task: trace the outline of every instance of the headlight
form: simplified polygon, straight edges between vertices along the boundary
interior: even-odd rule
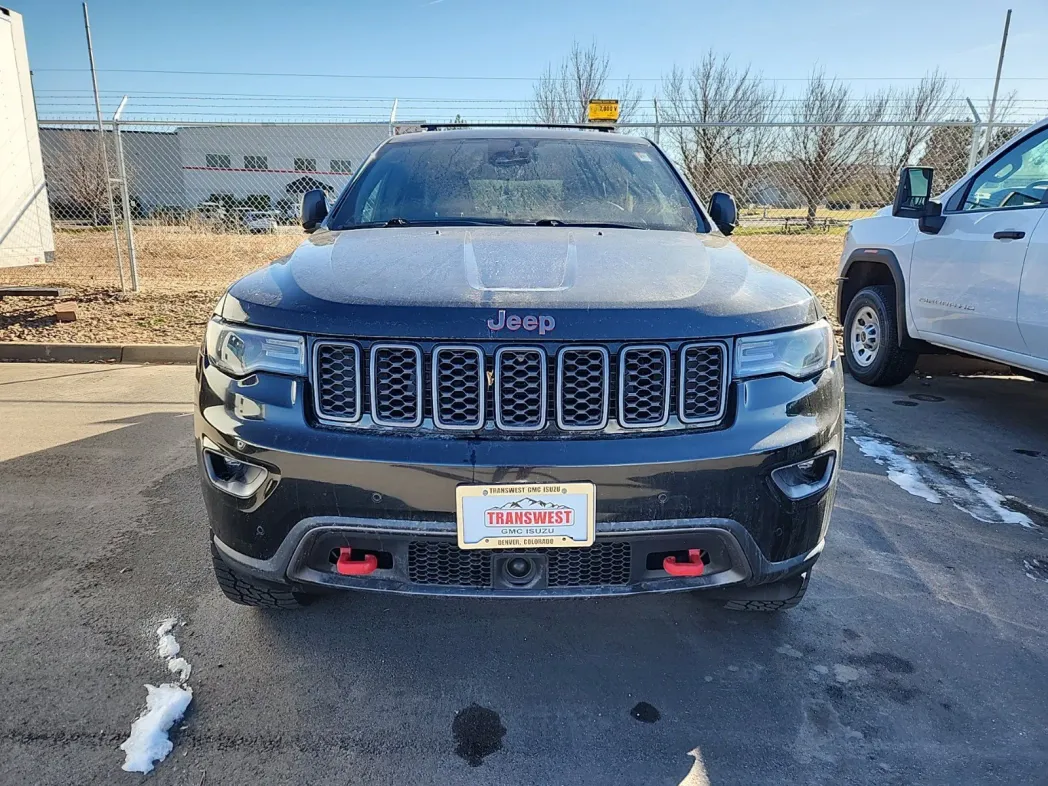
[[[833,332],[826,319],[816,323],[794,330],[737,339],[734,363],[734,374],[736,378],[747,378],[775,374],[783,374],[796,379],[807,378],[825,369],[834,355],[835,347]]]
[[[207,325],[205,344],[208,360],[218,368],[234,377],[241,377],[259,371],[298,376],[306,376],[305,351],[304,337],[258,330],[225,323],[213,317]]]

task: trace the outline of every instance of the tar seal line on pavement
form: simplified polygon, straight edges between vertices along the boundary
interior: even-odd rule
[[[173,744],[167,736],[169,729],[182,718],[192,699],[192,689],[186,684],[191,670],[190,664],[179,656],[180,647],[172,633],[178,622],[175,618],[164,619],[157,631],[157,654],[166,660],[168,670],[178,677],[178,683],[164,683],[158,686],[146,684],[147,696],[145,712],[132,724],[130,736],[119,746],[126,754],[122,769],[131,772],[149,773],[156,762],[163,761],[173,749]]]

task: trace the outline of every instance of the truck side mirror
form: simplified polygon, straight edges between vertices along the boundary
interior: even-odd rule
[[[710,216],[717,227],[724,235],[731,235],[737,226],[737,218],[738,214],[735,200],[730,194],[718,191],[713,193],[710,198],[709,207]]]
[[[918,218],[918,228],[920,232],[927,234],[938,234],[942,228],[946,220],[946,216],[942,216],[942,204],[938,201],[929,199],[924,206],[922,214]]]
[[[326,196],[323,190],[315,189],[303,193],[300,211],[300,219],[303,229],[308,233],[313,233],[328,214],[328,209]]]
[[[892,216],[920,219],[925,213],[925,207],[930,198],[932,192],[933,168],[927,167],[905,167],[900,170],[897,189],[892,209]]]

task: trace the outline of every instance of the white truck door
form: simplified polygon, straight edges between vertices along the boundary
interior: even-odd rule
[[[1017,313],[1019,328],[1027,348],[1027,353],[1048,362],[1048,218],[1044,217],[1034,230],[1027,253],[1021,279]],[[1048,208],[1040,211],[1048,217]]]
[[[1043,129],[1012,144],[969,180],[958,200],[950,199],[944,209],[945,223],[938,235],[919,233],[914,244],[909,280],[908,301],[914,323],[921,336],[949,346],[951,338],[1021,353],[1029,351],[1018,326],[1017,306],[1024,263],[1034,230],[1048,208],[1044,201],[1048,183],[1048,129]]]

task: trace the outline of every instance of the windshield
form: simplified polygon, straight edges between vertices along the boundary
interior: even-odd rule
[[[707,231],[707,227],[679,180],[660,153],[652,147],[598,139],[495,138],[428,138],[421,134],[419,139],[385,146],[353,182],[327,224],[332,229],[378,226],[479,224],[584,225],[684,231]]]

